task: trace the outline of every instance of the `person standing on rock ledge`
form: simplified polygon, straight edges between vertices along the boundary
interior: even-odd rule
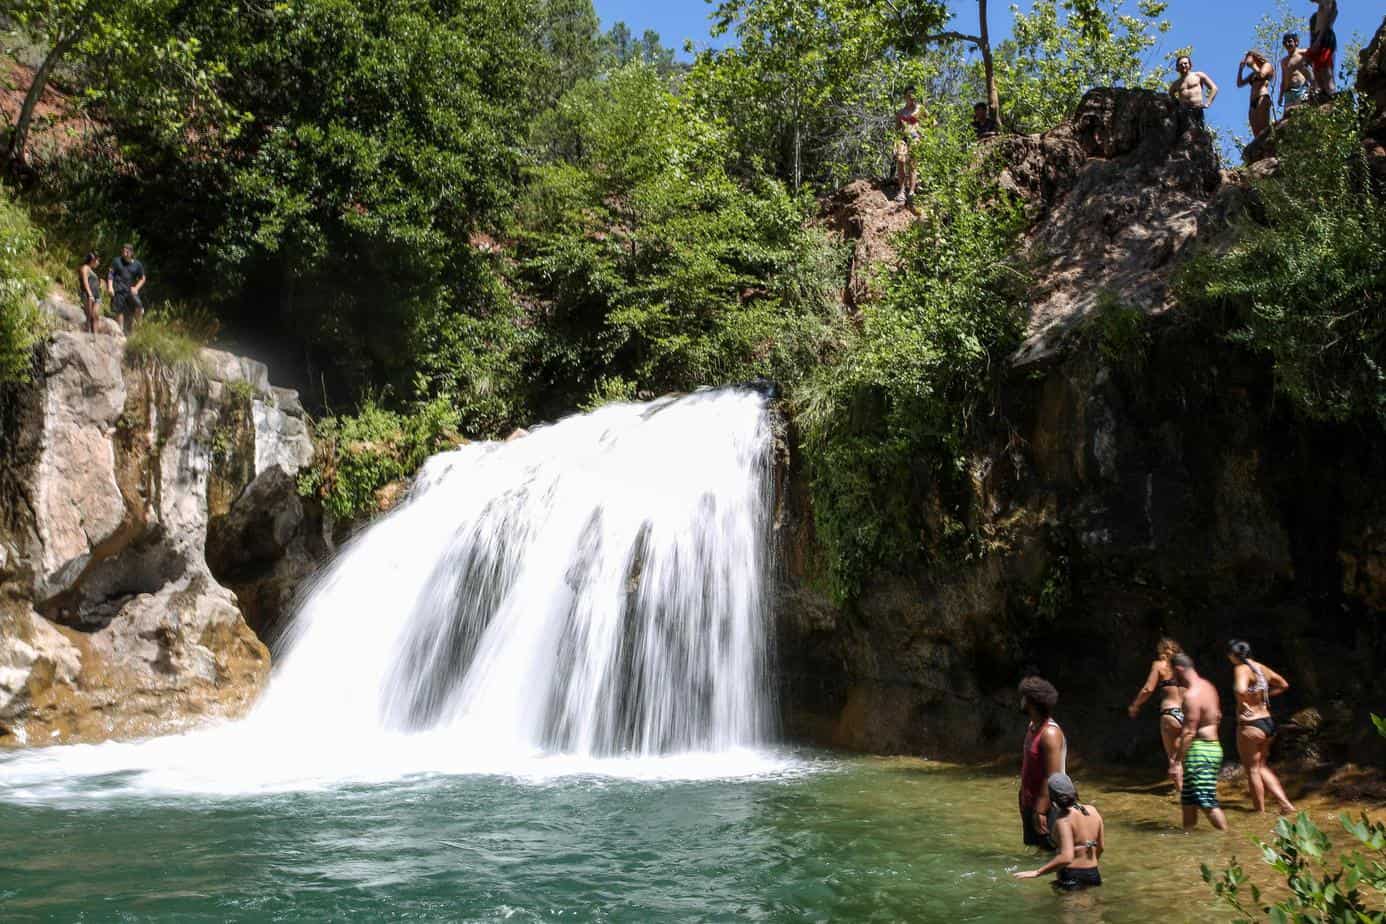
[[[919,138],[919,123],[923,110],[915,96],[915,88],[912,84],[904,89],[905,104],[895,115],[896,139],[894,149],[898,190],[894,201],[903,203],[912,199],[915,194],[917,183],[917,168],[913,148]]]
[[[1274,68],[1268,59],[1257,50],[1248,50],[1239,64],[1237,76],[1237,87],[1250,86],[1249,122],[1254,137],[1259,137],[1270,128],[1272,114],[1271,99],[1271,84],[1274,78]]]
[[[120,317],[123,329],[127,335],[132,332],[137,322],[143,319],[144,309],[140,293],[146,281],[145,269],[140,261],[135,258],[133,244],[123,244],[121,255],[112,260],[107,282],[113,294],[113,310]]]
[[[1046,782],[1052,775],[1066,773],[1067,744],[1065,734],[1051,715],[1058,701],[1058,692],[1050,683],[1039,677],[1031,676],[1024,679],[1019,685],[1020,707],[1029,720],[1023,744],[1019,800],[1024,845],[1053,849],[1050,818],[1051,804]]]
[[[1181,687],[1185,689],[1183,708],[1185,716],[1182,733],[1170,759],[1169,770],[1171,778],[1177,778],[1178,768],[1182,764],[1181,804],[1183,828],[1187,831],[1196,827],[1200,809],[1204,812],[1215,830],[1227,831],[1227,823],[1217,797],[1217,787],[1223,759],[1223,753],[1218,734],[1222,715],[1217,689],[1199,675],[1190,656],[1182,652],[1171,658],[1171,667]]]
[[[1287,55],[1281,60],[1281,77],[1279,95],[1279,103],[1282,111],[1286,113],[1308,102],[1311,87],[1312,69],[1305,53],[1299,48],[1300,40],[1298,34],[1291,32],[1284,35],[1282,43]]]
[[[1218,92],[1217,84],[1205,73],[1193,70],[1192,59],[1187,55],[1181,55],[1177,60],[1176,65],[1179,76],[1170,86],[1170,93],[1178,104],[1178,134],[1182,137],[1191,125],[1195,125],[1202,131],[1206,131],[1205,110],[1211,106]],[[1205,87],[1208,93],[1206,101],[1204,95]]]
[[[104,284],[97,271],[99,264],[99,256],[94,252],[89,252],[78,270],[79,280],[79,291],[81,296],[89,333],[96,334],[98,321],[101,313],[101,297]]]
[[[1334,28],[1338,15],[1337,0],[1313,0],[1318,10],[1310,17],[1311,45],[1305,54],[1312,66],[1318,92],[1325,101],[1336,93],[1334,73],[1337,38]]]

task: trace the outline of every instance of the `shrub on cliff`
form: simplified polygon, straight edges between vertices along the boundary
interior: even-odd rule
[[[1231,328],[1231,338],[1271,359],[1277,387],[1306,418],[1328,421],[1367,418],[1386,423],[1386,247],[1386,200],[1374,188],[1362,141],[1361,114],[1347,97],[1331,108],[1297,112],[1277,137],[1279,172],[1254,184],[1263,212],[1238,224],[1236,244],[1224,252],[1205,253],[1193,261],[1179,279],[1178,290],[1185,301],[1212,311],[1217,324]]]
[[[724,127],[706,120],[672,93],[655,68],[637,63],[575,88],[538,125],[534,143],[543,153],[520,209],[517,286],[541,300],[532,313],[536,340],[531,367],[536,385],[556,410],[591,401],[616,378],[653,393],[764,376],[786,380],[798,378],[815,360],[841,313],[835,298],[840,268],[839,254],[820,231],[804,227],[812,203],[790,195],[782,185],[762,177],[736,178],[729,172],[730,142]]]
[[[319,499],[327,511],[340,520],[351,520],[377,511],[376,491],[393,482],[412,477],[429,456],[457,443],[457,410],[441,398],[421,406],[409,414],[386,410],[373,401],[366,402],[355,416],[330,417],[318,422],[315,428],[315,458],[309,469],[299,477],[300,494]]]
[[[920,160],[920,222],[900,240],[901,265],[885,277],[883,299],[862,309],[860,325],[831,364],[822,366],[795,398],[804,430],[817,533],[829,551],[831,588],[841,597],[851,597],[875,568],[900,566],[924,553],[921,488],[932,482],[946,499],[965,475],[964,444],[1020,337],[1024,316],[1024,278],[1011,259],[1023,218],[1005,197],[993,195],[989,171],[974,166],[966,126],[956,122],[926,137]],[[943,540],[964,538],[963,512],[945,508],[942,513]]]
[[[42,279],[36,268],[40,241],[40,236],[24,210],[12,200],[4,188],[0,186],[0,382],[27,381],[32,371],[33,349],[44,334],[45,324],[37,304],[42,291]]]

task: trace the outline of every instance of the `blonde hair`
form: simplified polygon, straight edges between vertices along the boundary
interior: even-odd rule
[[[1157,658],[1168,661],[1176,655],[1183,653],[1181,646],[1172,638],[1164,637],[1157,642],[1156,649]]]

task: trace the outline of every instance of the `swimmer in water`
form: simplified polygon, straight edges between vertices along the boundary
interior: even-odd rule
[[[1068,892],[1102,885],[1102,881],[1098,864],[1105,848],[1103,819],[1094,806],[1081,803],[1072,780],[1066,774],[1058,773],[1050,776],[1047,782],[1048,797],[1057,810],[1054,831],[1057,853],[1050,862],[1035,870],[1017,872],[1013,874],[1016,879],[1038,878],[1050,872],[1056,872],[1054,888]]]
[[[1156,645],[1156,658],[1151,664],[1146,682],[1128,707],[1128,715],[1135,719],[1145,702],[1158,691],[1160,696],[1159,729],[1167,761],[1172,756],[1180,735],[1184,721],[1183,704],[1183,691],[1174,675],[1170,662],[1171,658],[1183,652],[1177,641],[1163,637]],[[1177,765],[1174,780],[1176,791],[1182,786],[1182,767]]]

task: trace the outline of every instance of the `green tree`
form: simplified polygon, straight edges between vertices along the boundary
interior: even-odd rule
[[[669,76],[679,70],[674,49],[664,46],[658,32],[646,29],[639,39],[635,38],[625,22],[619,21],[603,36],[601,42],[607,69],[616,69],[632,63],[640,62],[652,66],[663,76]]]
[[[1035,0],[1029,12],[1016,11],[1011,38],[999,45],[995,56],[998,80],[1004,90],[1010,124],[1022,131],[1044,131],[1070,116],[1086,90],[1101,86],[1121,86],[1163,89],[1165,69],[1148,58],[1170,25],[1164,17],[1168,3],[1158,0]]]
[[[419,388],[461,386],[465,377],[447,377],[421,355],[432,346],[462,349],[453,333],[475,329],[462,318],[485,318],[508,309],[493,282],[495,257],[472,243],[479,233],[507,219],[525,157],[524,142],[542,104],[532,89],[542,76],[581,65],[584,7],[526,0],[290,0],[272,5],[248,5],[235,17],[202,3],[178,8],[169,25],[218,53],[236,79],[223,82],[223,98],[249,118],[242,132],[200,137],[204,150],[194,158],[137,125],[121,125],[122,158],[133,168],[94,177],[103,202],[140,230],[165,265],[187,267],[184,284],[200,296],[233,299],[234,312],[300,344],[314,384],[328,376],[338,401],[389,385],[400,398],[413,397]],[[536,28],[567,36],[559,64],[535,45]],[[494,348],[484,337],[472,345],[479,352]]]
[[[552,402],[539,410],[554,413],[586,397],[588,405],[604,396],[676,390],[764,375],[789,379],[810,364],[836,315],[834,296],[838,263],[822,234],[804,228],[808,204],[790,197],[781,185],[759,177],[742,184],[726,170],[730,152],[725,129],[704,119],[673,94],[654,67],[635,62],[572,90],[540,125],[536,149],[558,152],[535,168],[520,210],[519,288],[540,302],[535,313],[539,336],[531,378]]]
[[[8,139],[7,156],[13,167],[26,166],[34,114],[42,94],[62,65],[80,73],[85,103],[101,105],[110,115],[127,114],[139,119],[169,144],[178,144],[192,134],[217,126],[221,132],[233,131],[237,124],[236,114],[221,103],[216,82],[226,77],[226,70],[204,56],[197,40],[172,28],[177,0],[16,0],[6,13],[18,31],[43,54],[26,92]]]
[[[945,15],[941,2],[877,0],[727,0],[719,5],[714,18],[713,35],[736,34],[736,46],[700,53],[687,84],[691,100],[732,128],[735,146],[751,160],[760,159],[796,191],[807,181],[834,177],[834,166],[843,147],[838,141],[845,127],[861,123],[863,113],[884,111],[888,121],[890,98],[898,93],[897,80],[922,83],[921,62],[904,61],[927,29],[938,25]],[[877,145],[883,143],[886,133],[880,130]]]

